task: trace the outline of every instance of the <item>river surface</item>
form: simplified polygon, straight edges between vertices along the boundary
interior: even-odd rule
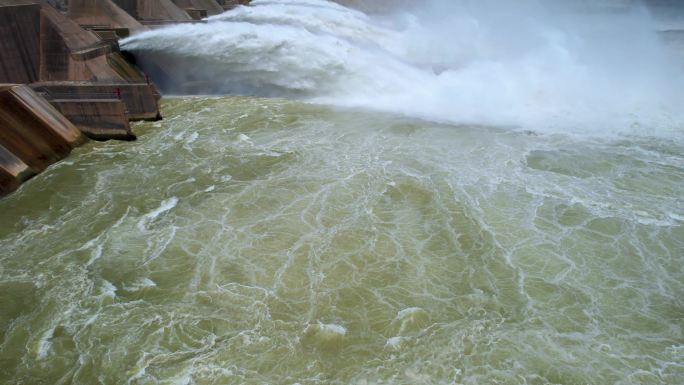
[[[238,8],[203,24],[175,26],[139,34],[121,42],[169,93],[248,94],[252,96],[166,96],[162,102],[164,121],[134,124],[138,142],[89,143],[0,201],[0,384],[262,385],[389,384],[684,384],[684,75],[663,47],[643,8],[568,8],[565,1],[548,10],[535,1],[425,1],[420,9],[370,16],[321,0],[255,0],[250,8]]]
[[[396,115],[250,97],[185,97],[164,100],[164,122],[137,124],[138,142],[89,143],[0,202],[0,384],[452,384],[457,383],[680,384],[684,375],[684,263],[684,145],[653,138],[589,140],[476,126],[437,124]]]

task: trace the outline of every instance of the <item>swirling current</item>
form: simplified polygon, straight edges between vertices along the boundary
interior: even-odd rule
[[[0,384],[542,384],[682,384],[684,373],[684,150],[679,116],[649,109],[633,114],[611,94],[605,103],[624,120],[608,131],[599,109],[582,110],[576,120],[558,109],[577,107],[561,86],[541,110],[513,104],[518,114],[488,110],[494,119],[477,122],[483,97],[468,105],[474,112],[459,120],[462,107],[412,110],[390,103],[394,88],[375,107],[340,88],[331,93],[302,92],[272,83],[284,58],[295,70],[289,79],[309,79],[302,74],[323,62],[297,63],[280,44],[274,71],[230,65],[242,78],[219,86],[250,85],[240,91],[269,90],[266,96],[187,96],[165,97],[162,102],[163,121],[134,124],[137,142],[91,142],[0,201]],[[316,34],[331,23],[317,13],[321,0],[293,1],[255,1],[255,7],[223,15],[266,14],[309,6],[309,33]],[[138,44],[139,56],[154,55],[162,34],[183,40],[175,29],[185,25],[134,36],[127,44]],[[440,74],[433,72],[425,87],[465,75],[449,68]],[[493,105],[534,92],[520,89],[522,81]],[[246,26],[259,40],[263,29],[280,30],[265,21]],[[354,80],[354,68],[333,65],[345,80]],[[185,58],[196,64],[205,62],[204,54]],[[263,49],[247,38],[244,49]],[[635,97],[626,104],[651,107]],[[398,61],[417,70],[424,64]],[[220,82],[222,71],[207,71]],[[329,84],[314,75],[310,80]]]
[[[657,139],[581,140],[473,126],[444,125],[393,115],[310,105],[292,101],[243,97],[166,99],[164,122],[138,125],[139,141],[132,143],[95,143],[82,148],[1,202],[0,268],[0,377],[3,383],[144,384],[449,384],[453,383],[678,384],[684,373],[683,303],[684,205],[681,194],[684,183],[683,145]]]

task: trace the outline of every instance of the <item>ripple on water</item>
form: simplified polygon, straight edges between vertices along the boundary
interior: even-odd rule
[[[681,149],[672,144],[596,141],[528,135],[483,127],[450,126],[361,111],[348,111],[288,101],[239,98],[174,98],[163,101],[166,121],[136,126],[141,140],[133,143],[93,143],[74,152],[69,166],[51,168],[0,203],[0,310],[0,382],[14,383],[227,383],[347,384],[352,383],[676,383],[684,377],[681,320],[684,313],[683,228]]]

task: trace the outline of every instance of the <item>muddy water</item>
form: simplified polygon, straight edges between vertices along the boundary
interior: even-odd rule
[[[402,384],[563,383],[678,384],[684,376],[683,296],[684,214],[684,146],[668,140],[646,138],[601,140],[535,134],[488,127],[441,125],[389,114],[329,108],[272,98],[173,98],[164,101],[165,122],[136,125],[140,138],[136,143],[91,143],[0,202],[0,384]]]

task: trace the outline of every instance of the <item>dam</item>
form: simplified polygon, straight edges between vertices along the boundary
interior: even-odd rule
[[[82,128],[67,118],[44,151],[53,158],[36,160],[0,141],[0,178],[31,179],[0,201],[0,383],[138,384],[680,384],[684,374],[684,204],[683,65],[650,8],[568,8],[567,2],[425,1],[418,8],[402,2],[389,12],[374,3],[315,0],[256,0],[248,7],[220,4],[227,12],[179,22],[174,24],[111,12],[118,28],[140,28],[115,41],[143,72],[134,84],[116,79],[125,108],[142,120],[128,122],[136,141],[86,141]],[[39,133],[43,116],[71,116],[54,105],[67,96],[80,99],[107,92],[99,82],[41,80],[18,86],[3,86],[0,98],[53,112],[21,115]],[[157,101],[163,120],[155,120],[155,95],[142,96],[147,74],[165,96]],[[102,15],[80,14],[84,25],[105,25]],[[185,2],[177,8],[198,9],[200,2]]]
[[[141,31],[144,27],[114,4],[103,0],[94,5],[107,5],[109,10],[118,12],[103,14],[93,11],[83,2],[72,2],[73,19],[48,3],[26,0],[2,0],[0,4],[0,77],[0,83],[10,96],[21,90],[25,96],[15,101],[32,99],[34,105],[41,104],[40,108],[29,107],[32,118],[46,122],[55,121],[55,116],[60,115],[88,138],[98,140],[118,139],[123,140],[134,140],[135,136],[130,127],[129,120],[157,120],[161,118],[158,103],[161,96],[156,88],[142,72],[123,57],[119,49],[117,32],[127,35],[131,32]],[[12,103],[8,102],[1,106],[3,139],[0,143],[10,155],[3,157],[2,169],[10,168],[17,159],[23,160],[22,155],[30,146],[35,150],[48,147],[37,144],[56,138],[63,129],[62,125],[52,126],[48,123],[41,126],[42,131],[23,143],[23,150],[19,150],[16,140],[8,137],[28,135],[30,124],[25,126],[25,117],[19,116]],[[2,194],[10,193],[29,177],[44,169],[48,165],[42,165],[31,172],[4,177],[0,189]],[[113,22],[96,31],[85,29],[79,22]],[[40,155],[51,163],[63,158],[68,152],[51,152]],[[21,84],[31,87],[34,92],[29,94]],[[51,143],[52,147],[61,147],[63,143]],[[51,108],[42,108],[49,104]]]

